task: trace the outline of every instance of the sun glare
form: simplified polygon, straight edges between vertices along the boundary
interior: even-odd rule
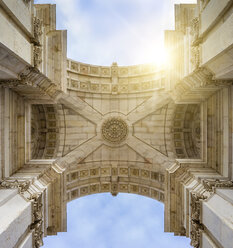
[[[155,49],[151,47],[152,48],[147,48],[147,52],[146,50],[141,57],[141,61],[145,61],[147,63],[151,63],[157,66],[158,67],[163,67],[168,65],[169,63],[169,54],[164,47],[157,48],[155,51]]]
[[[169,61],[169,55],[165,48],[162,49],[158,50],[157,49],[156,55],[154,59],[154,63],[158,66],[164,66],[168,65]]]

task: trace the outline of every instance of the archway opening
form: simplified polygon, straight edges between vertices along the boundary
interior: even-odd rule
[[[54,247],[59,248],[73,248],[71,247],[92,248],[120,248],[118,247],[137,248],[146,247],[150,248],[154,247],[165,248],[169,247],[182,248],[190,247],[190,240],[184,237],[176,236],[171,233],[164,233],[164,210],[163,204],[150,198],[140,196],[136,194],[119,193],[117,197],[112,197],[110,193],[91,194],[90,195],[76,199],[67,204],[68,222],[68,233],[60,233],[56,236],[50,236],[44,239],[44,248]]]

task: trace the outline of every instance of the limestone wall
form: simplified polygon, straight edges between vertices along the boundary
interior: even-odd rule
[[[0,88],[0,113],[1,117],[0,128],[1,139],[0,141],[1,147],[0,162],[1,171],[0,169],[1,177],[9,177],[13,173],[23,166],[26,160],[26,154],[25,133],[27,124],[26,123],[27,118],[26,115],[26,109],[27,104],[22,97],[21,97],[16,93],[12,91],[8,88]]]
[[[0,39],[0,43],[1,43],[8,49],[14,53],[18,56],[28,64],[32,64],[33,52],[32,45],[29,39],[33,37],[32,32],[32,3],[27,3],[22,0],[16,2],[12,0],[8,1],[2,1],[0,3],[1,8],[0,9],[0,17],[1,21],[0,24],[0,28],[2,32]]]

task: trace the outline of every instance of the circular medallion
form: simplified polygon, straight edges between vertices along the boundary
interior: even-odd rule
[[[128,127],[125,121],[120,118],[116,117],[112,117],[112,118],[107,119],[102,125],[101,131],[103,139],[109,142],[114,144],[118,144],[125,140],[128,134]]]

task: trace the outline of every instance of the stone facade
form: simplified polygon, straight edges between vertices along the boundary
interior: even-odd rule
[[[66,58],[66,31],[56,30],[55,5],[34,5],[33,1],[20,0],[16,2],[4,0],[0,0],[0,47],[0,224],[0,242],[5,248],[14,247],[26,248],[42,246],[43,237],[66,231],[66,206],[67,202],[85,195],[109,191],[114,197],[120,192],[139,194],[153,198],[165,204],[165,231],[190,237],[192,246],[207,248],[231,248],[233,241],[233,172],[232,164],[233,96],[233,47],[232,18],[233,2],[229,0],[198,0],[196,5],[190,4],[175,5],[175,30],[165,31],[165,44],[170,55],[169,65],[163,69],[152,65],[120,66],[115,63],[108,67],[85,64]]]

